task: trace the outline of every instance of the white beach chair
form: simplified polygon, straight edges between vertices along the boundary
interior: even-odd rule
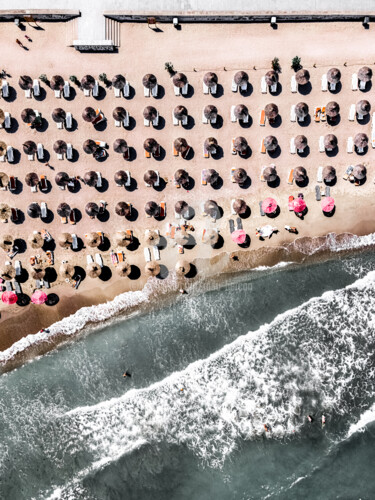
[[[336,89],[336,83],[329,83],[329,87],[331,91],[335,91]]]
[[[319,152],[321,153],[325,152],[324,140],[324,136],[320,136],[319,139]]]
[[[270,91],[271,93],[275,93],[277,90],[277,82],[274,83],[274,84],[270,86]]]
[[[350,106],[349,115],[349,121],[354,121],[355,117],[355,104],[353,104]]]
[[[69,98],[70,96],[70,86],[69,81],[64,81],[64,85],[63,90],[64,96],[65,98]]]
[[[182,121],[181,120],[182,125],[186,126],[188,123],[188,115],[184,115]]]
[[[7,81],[5,80],[3,80],[2,83],[2,96],[5,97],[9,97],[9,85]]]
[[[5,162],[6,158],[6,154],[4,154],[0,156],[0,162]]]
[[[358,89],[358,77],[356,73],[355,72],[352,76],[352,89],[353,91],[357,91]]]
[[[61,90],[55,90],[54,93],[55,97],[57,98],[61,98]]]
[[[296,149],[295,142],[294,138],[291,138],[290,143],[290,153],[292,154],[296,154]]]
[[[188,81],[182,88],[182,92],[181,90],[182,95],[187,95],[188,91],[188,85],[189,87]]]
[[[34,96],[39,96],[40,94],[40,87],[38,79],[34,79],[33,82],[33,90]]]
[[[290,118],[291,122],[296,122],[296,118],[295,105],[292,105],[291,108],[290,114]]]
[[[202,112],[202,123],[204,124],[208,124],[209,120],[205,117],[204,113],[204,109]]]
[[[93,259],[92,255],[87,255],[86,257],[86,261],[87,265],[89,265],[93,263],[94,263],[94,259]]]
[[[175,96],[180,96],[180,88],[176,86],[174,86],[174,92]]]
[[[126,81],[124,88],[123,86],[123,91],[124,97],[129,97],[130,91],[130,86],[128,82]]]
[[[372,127],[371,139],[371,143],[373,148],[375,148],[375,129],[373,128]]]
[[[47,204],[44,202],[42,202],[40,206],[41,206],[41,218],[46,218],[47,216]]]
[[[115,127],[121,127],[122,124],[121,121],[115,120],[114,119]]]
[[[37,146],[37,154],[38,160],[43,160],[44,156],[44,152],[43,145],[40,143],[38,143]]]
[[[93,97],[98,97],[99,93],[99,84],[98,80],[95,80],[95,83],[92,91]]]
[[[362,121],[364,117],[364,115],[357,113],[357,120]]]
[[[262,94],[266,94],[267,92],[267,88],[266,79],[264,75],[261,79],[261,92]]]
[[[353,141],[353,137],[349,137],[347,141],[347,153],[353,153],[354,142]]]
[[[175,211],[175,219],[181,219],[181,214],[180,214]]]
[[[5,129],[9,129],[11,126],[11,116],[9,112],[5,112],[4,114],[5,116],[4,125]]]
[[[30,154],[28,155],[27,156],[29,161],[34,161],[34,154]]]
[[[295,75],[292,75],[291,80],[291,91],[292,93],[296,93],[297,91],[297,83]]]
[[[244,92],[247,91],[248,83],[247,81],[246,81],[242,83],[240,87],[240,90]]]
[[[236,81],[232,80],[232,84],[231,88],[232,92],[237,92],[238,90],[238,85],[234,82]]]
[[[18,261],[15,261],[15,266],[16,276],[20,276],[22,272],[22,269],[20,260],[16,260]]]
[[[90,89],[84,89],[84,96],[86,97],[90,97],[91,93]]]
[[[179,121],[175,116],[173,111],[172,112],[173,125],[175,126],[178,126],[179,125]]]
[[[150,89],[144,86],[144,97],[150,97],[151,93]]]
[[[212,95],[216,95],[217,89],[217,84],[215,84],[215,85],[209,88],[210,92]]]
[[[125,171],[127,175],[127,180],[125,184],[125,187],[130,187],[131,185],[131,175],[129,171]]]
[[[72,127],[72,116],[71,112],[67,112],[66,115],[65,126],[66,124],[66,129],[71,129]]]
[[[129,125],[129,115],[128,111],[126,111],[126,115],[123,121],[123,123],[124,127],[128,127]]]
[[[7,146],[7,158],[8,162],[13,162],[14,160],[14,154],[13,147],[11,146]]]
[[[102,257],[100,253],[96,253],[95,256],[95,261],[99,266],[100,267],[102,268],[103,266],[103,261]]]
[[[31,89],[27,89],[26,91],[25,89],[25,96],[26,98],[30,98],[32,97],[32,93]]]
[[[151,92],[152,96],[156,98],[158,95],[158,84],[157,84],[152,88]]]
[[[121,96],[121,89],[115,88],[114,86],[114,94],[116,98],[122,97]]]
[[[57,156],[58,161],[59,160],[63,160],[64,158],[64,154],[62,154],[58,153]]]
[[[145,247],[144,250],[144,256],[146,263],[150,262],[151,260],[151,256],[150,249],[147,247]]]
[[[323,181],[323,167],[321,166],[318,167],[317,178],[317,182],[322,183]]]
[[[231,213],[232,215],[236,215],[236,213],[234,209],[234,204],[236,200],[234,199],[232,199],[231,202]]]
[[[63,129],[63,122],[57,122],[56,125],[57,125],[57,129]]]
[[[67,143],[67,149],[66,156],[68,160],[72,160],[73,158],[73,150],[72,145],[71,143]]]
[[[150,120],[147,120],[145,117],[144,120],[144,126],[149,127],[150,125]],[[116,124],[121,122],[116,122],[116,119],[115,121],[115,126],[120,126],[118,125]]]
[[[155,172],[157,175],[157,179],[155,183],[154,184],[155,187],[159,187],[160,183],[160,177],[159,172],[155,170]]]
[[[160,259],[160,253],[159,248],[155,245],[151,248],[153,248],[153,252],[154,260],[159,261]]]
[[[234,113],[235,107],[235,105],[232,105],[231,108],[231,121],[233,122],[237,122],[237,119]]]
[[[360,90],[365,90],[366,86],[366,82],[365,82],[361,80],[359,82],[359,86]]]
[[[73,233],[72,236],[72,248],[73,250],[77,250],[78,248],[78,240],[77,235]],[[92,259],[92,257],[90,258]],[[90,261],[92,262],[92,260]]]
[[[205,83],[204,81],[203,84],[203,93],[205,94],[209,94],[209,88]]]
[[[327,74],[324,74],[322,77],[321,84],[321,88],[323,92],[326,92],[328,89],[328,85]]]
[[[216,124],[217,118],[217,116],[216,116],[210,120],[211,125],[212,124]]]
[[[102,177],[100,172],[96,172],[98,178],[97,181],[96,187],[100,187],[98,188],[102,187]]]
[[[249,121],[249,114],[248,114],[243,118],[242,122],[244,123],[248,123]]]

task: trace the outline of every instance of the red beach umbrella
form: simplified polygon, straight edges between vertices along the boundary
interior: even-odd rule
[[[246,234],[244,230],[237,230],[231,233],[231,235],[232,241],[238,244],[242,244],[245,242],[246,238]]]
[[[11,291],[7,291],[3,293],[1,298],[4,303],[8,305],[12,305],[16,303],[17,301],[17,294]]]
[[[307,206],[305,201],[301,198],[297,198],[293,200],[293,208],[294,212],[299,213],[303,212],[306,208]]]
[[[32,302],[35,304],[42,304],[46,302],[47,298],[47,297],[46,293],[40,290],[36,290],[33,294],[31,298],[31,302]]]
[[[321,201],[321,207],[323,212],[332,212],[333,208],[334,210],[335,203],[334,199],[331,197],[327,197]]]
[[[263,212],[267,214],[271,214],[275,212],[278,206],[276,200],[273,200],[275,199],[268,197],[270,198],[267,198],[263,201],[262,206]]]

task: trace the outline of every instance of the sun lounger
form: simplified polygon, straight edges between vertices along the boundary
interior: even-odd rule
[[[209,152],[207,151],[203,143],[203,157],[205,158],[209,158],[210,156]]]
[[[96,172],[98,178],[97,181],[96,187],[100,187],[98,188],[102,187],[102,177],[100,172]]]
[[[145,156],[145,158],[151,158],[151,153],[145,150],[144,152]]]
[[[150,262],[151,260],[151,255],[150,250],[147,246],[145,249],[144,247],[144,255],[146,263]]]
[[[131,185],[131,175],[129,171],[126,171],[127,176],[127,180],[125,184],[125,187],[130,187]]]
[[[5,116],[4,125],[5,129],[9,129],[11,126],[11,116],[9,112],[5,112],[4,114]]]
[[[187,95],[188,91],[188,86],[189,86],[188,82],[183,86],[181,91],[182,95]]]
[[[234,146],[234,140],[236,139],[232,138],[231,143],[231,150],[233,155],[237,155],[237,152]]]
[[[22,269],[20,260],[16,260],[18,261],[15,261],[15,265],[14,265],[16,273],[16,276],[20,276],[22,272]]]
[[[7,146],[7,152],[6,154],[8,162],[13,162],[14,160],[14,154],[13,147],[11,146]]]
[[[212,124],[216,124],[217,118],[217,116],[215,116],[215,117],[210,119],[210,123]]]
[[[174,86],[174,92],[175,96],[180,96],[180,88],[176,86]]]
[[[217,84],[216,84],[211,87],[210,88],[210,92],[212,95],[216,95],[217,91]]]
[[[355,72],[353,75],[352,73],[352,89],[353,91],[357,91],[358,89],[358,76]]]
[[[363,153],[364,152],[364,148],[357,148],[357,153]]]
[[[159,113],[157,112],[156,116],[152,123],[153,125],[153,127],[157,127],[159,124]],[[184,123],[184,119],[182,124],[187,124],[187,116],[185,117],[186,119],[186,123]]]
[[[297,91],[297,83],[295,75],[294,74],[291,78],[291,91],[292,93],[296,93]]]
[[[243,230],[243,226],[242,221],[240,217],[237,217],[236,220],[237,226],[237,230]]]
[[[265,126],[266,117],[265,114],[265,110],[263,109],[260,114],[260,126]]]
[[[72,126],[72,116],[71,112],[67,112],[69,113],[66,113],[66,117],[65,124],[67,129],[70,129]]]
[[[155,245],[151,248],[153,248],[153,252],[154,260],[158,261],[159,259],[160,261],[160,253],[159,248]]]
[[[84,89],[84,96],[86,97],[90,97],[91,93],[90,89]]]
[[[70,86],[69,81],[64,81],[63,93],[65,98],[69,98],[70,96]]]
[[[121,89],[115,88],[114,86],[114,94],[116,98],[122,97],[121,96]]]
[[[295,139],[293,138],[291,138],[290,143],[290,152],[291,154],[295,154],[296,152]]]
[[[115,120],[114,119],[115,127],[121,127],[122,124],[121,121]]]
[[[205,177],[206,173],[206,169],[203,169],[201,173],[201,184],[203,185],[207,185],[207,182]]]
[[[265,216],[265,214],[263,210],[262,205],[263,201],[259,201],[259,205],[260,213],[261,216]]]
[[[240,87],[240,89],[242,92],[246,92],[247,90],[248,84],[249,83],[245,81],[245,82],[242,83]]]
[[[151,92],[152,96],[156,98],[158,95],[158,84],[157,84],[152,88]]]
[[[72,160],[73,158],[73,150],[72,145],[71,143],[67,143],[67,149],[66,156],[68,160]]]
[[[321,109],[320,107],[316,107],[314,113],[314,118],[315,122],[320,122],[320,115]]]
[[[262,94],[266,94],[267,92],[267,88],[266,79],[264,75],[261,79],[261,92]]]
[[[288,180],[288,184],[293,184],[294,179],[293,175],[294,169],[291,169],[289,175]]]
[[[103,265],[103,261],[102,257],[100,253],[96,253],[95,256],[95,261],[102,269]]]
[[[277,88],[278,84],[277,82],[275,83],[274,84],[270,86],[270,91],[271,93],[275,93],[277,92]]]
[[[144,97],[150,97],[151,93],[149,88],[145,87],[144,88]]]
[[[40,206],[41,206],[41,218],[46,218],[47,216],[47,204],[44,202],[42,202]]]
[[[359,80],[359,86],[360,90],[365,90],[366,88],[366,82],[365,82],[361,80],[360,82]]]
[[[48,190],[48,186],[46,177],[45,175],[41,175],[40,178],[40,185],[41,191],[46,191]]]
[[[58,122],[56,123],[57,129],[63,129],[63,122]]]
[[[325,92],[328,90],[328,85],[327,74],[325,74],[322,76],[322,80],[321,87],[322,91]]]
[[[89,255],[89,253],[86,257],[86,261],[87,265],[89,265],[93,263],[94,263],[94,259],[93,259],[92,255]]]
[[[326,186],[325,191],[325,195],[326,197],[330,197],[330,186]]]
[[[234,173],[236,169],[237,168],[233,167],[231,169],[231,174],[230,172],[231,178],[231,182],[234,183],[236,182],[234,175]]]
[[[232,82],[231,88],[232,92],[237,92],[238,90],[238,86],[233,79]]]
[[[3,98],[9,97],[9,85],[7,81],[5,80],[3,80],[2,83],[2,94]]]
[[[321,166],[318,167],[317,178],[317,182],[322,183],[323,181],[323,167]]]
[[[123,251],[118,252],[116,253],[117,261],[118,262],[123,262],[125,260]]]
[[[130,93],[130,87],[129,82],[126,81],[124,88],[123,86],[123,91],[124,97],[129,97]]]
[[[38,143],[37,146],[37,154],[38,160],[43,160],[44,156],[44,152],[43,145],[40,143]]]
[[[99,83],[96,79],[95,82],[92,92],[93,96],[94,97],[98,97],[99,93]]]
[[[329,87],[331,91],[335,91],[336,89],[336,83],[329,83]]]
[[[188,115],[184,115],[181,121],[182,125],[184,126],[188,125]]]
[[[5,162],[6,158],[6,153],[4,153],[4,154],[0,156],[0,162]]]
[[[357,114],[357,119],[358,121],[362,121],[364,117],[365,116],[358,113]]]
[[[371,139],[371,143],[373,148],[375,148],[375,129],[373,128],[372,127]]]
[[[126,111],[126,115],[123,121],[123,123],[124,127],[128,127],[129,125],[129,115],[128,111]]]
[[[209,120],[205,117],[204,113],[204,109],[202,112],[202,123],[204,124],[208,124]]]
[[[34,79],[33,82],[33,90],[34,96],[39,96],[40,94],[40,88],[38,79]]]
[[[27,89],[26,91],[25,89],[25,96],[26,98],[30,98],[32,97],[32,93],[31,89]]]
[[[324,107],[321,108],[320,116],[320,120],[323,122],[327,121],[326,120],[326,108]]]
[[[263,166],[261,170],[260,179],[261,182],[265,182],[266,181],[264,177],[264,171],[267,167],[268,166]]]
[[[150,120],[147,120],[145,117],[144,120],[144,126],[149,127],[150,125]],[[117,127],[121,126],[121,123],[115,120],[115,126]]]
[[[262,139],[261,144],[260,152],[263,154],[267,153],[266,152],[265,144],[264,143],[264,139]]]
[[[321,153],[325,152],[324,140],[324,136],[320,136],[319,139],[319,152]]]
[[[354,121],[356,112],[355,111],[355,104],[353,104],[350,106],[349,115],[349,121]]]
[[[234,112],[235,108],[235,105],[232,105],[231,108],[231,120],[232,122],[236,122],[237,120],[237,119]]]
[[[236,215],[236,213],[234,209],[234,204],[236,200],[234,199],[232,199],[231,202],[231,213],[232,215]]]
[[[230,233],[233,233],[235,231],[235,227],[234,222],[232,219],[229,219],[228,224],[229,222],[229,229]]]
[[[209,88],[205,83],[204,81],[203,84],[203,93],[205,94],[209,94]]]
[[[190,152],[191,147],[189,145],[188,148],[184,151],[181,153],[181,157],[184,159],[186,159],[188,156]]]
[[[61,98],[61,90],[55,90],[54,93],[55,97],[57,98]]]
[[[69,215],[69,222],[71,225],[75,225],[76,223],[75,209],[72,209]]]
[[[347,153],[353,153],[353,148],[354,144],[353,139],[352,137],[349,137],[347,141]]]
[[[17,181],[17,177],[13,176],[10,176],[9,185],[10,192],[11,191],[15,191],[16,189]]]
[[[166,217],[166,202],[161,202],[160,205],[160,217]]]
[[[29,154],[31,155],[27,155],[29,161],[34,161],[34,154]]]
[[[343,177],[344,180],[348,180],[348,179],[352,172],[354,167],[351,164],[347,169]]]
[[[315,189],[316,201],[320,201],[321,199],[321,197],[320,186],[316,185]]]
[[[175,116],[172,110],[173,125],[176,126],[180,125],[179,124],[179,121]]]
[[[59,160],[63,160],[64,158],[64,154],[57,153],[57,159]]]
[[[242,122],[244,123],[248,123],[249,121],[249,115],[248,114],[243,118]]]
[[[110,254],[113,266],[117,266],[119,261],[116,253],[112,250]]]
[[[19,222],[17,221],[19,220],[18,213],[18,209],[16,208],[11,208],[11,219],[13,223]]]

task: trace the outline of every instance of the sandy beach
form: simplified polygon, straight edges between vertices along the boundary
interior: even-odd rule
[[[334,233],[368,234],[374,231],[374,173],[371,160],[375,157],[371,146],[361,155],[346,152],[347,138],[361,132],[371,137],[371,119],[348,121],[349,107],[364,98],[374,107],[370,83],[365,91],[351,91],[351,75],[365,65],[372,67],[372,32],[363,29],[359,23],[279,24],[277,31],[264,24],[245,25],[227,24],[185,25],[177,32],[172,25],[161,25],[158,33],[141,24],[121,24],[121,46],[116,54],[81,54],[66,45],[69,23],[42,23],[43,30],[37,31],[28,26],[25,32],[33,41],[21,40],[29,50],[23,50],[14,42],[20,33],[12,23],[1,23],[0,31],[4,47],[2,65],[9,75],[10,98],[1,100],[0,108],[12,115],[12,128],[0,131],[1,140],[15,149],[15,163],[1,162],[0,170],[19,179],[17,192],[1,191],[1,200],[24,213],[24,222],[1,224],[0,233],[26,240],[33,231],[48,230],[56,240],[61,232],[76,233],[82,240],[89,231],[103,231],[111,243],[100,252],[108,269],[105,280],[85,278],[77,291],[57,275],[61,260],[85,269],[87,253],[93,255],[99,250],[88,248],[75,252],[55,246],[56,277],[47,293],[54,293],[60,298],[57,305],[1,306],[0,349],[5,350],[22,337],[40,330],[86,306],[103,303],[124,292],[142,289],[147,281],[144,271],[145,229],[158,229],[163,237],[160,251],[161,279],[172,273],[180,256],[173,241],[166,237],[166,223],[179,224],[174,215],[174,203],[184,199],[195,211],[191,236],[196,244],[185,250],[183,258],[196,264],[196,280],[215,274],[260,266],[284,258],[282,249],[296,240],[306,243],[308,239]],[[124,74],[132,89],[129,99],[115,98],[113,90],[101,84],[99,98],[85,97],[80,89],[71,82],[72,95],[70,99],[56,99],[52,90],[41,82],[42,93],[39,99],[26,99],[17,82],[21,74],[37,78],[44,73],[50,78],[54,75],[82,77],[89,73],[96,78],[104,71],[110,80],[116,74]],[[127,261],[141,271],[139,279],[119,278],[111,262],[110,249],[118,250],[112,242],[117,230],[131,229],[139,243],[134,250],[124,249]],[[331,165],[337,170],[337,181],[330,189],[336,208],[333,217],[325,217],[315,196],[318,167]],[[60,191],[54,180],[55,174],[61,170],[72,176],[83,176],[87,170],[99,171],[109,186],[101,191],[81,184],[78,192]],[[250,215],[241,222],[251,241],[247,249],[241,249],[231,241],[228,220],[232,217],[230,205],[233,198],[243,198],[250,209]],[[302,64],[310,73],[311,90],[291,93],[291,58],[300,55]],[[190,91],[187,97],[174,95],[172,81],[163,66],[169,61],[189,78]],[[270,69],[273,57],[280,58],[279,91],[275,94],[261,94],[261,78]],[[340,106],[340,116],[335,125],[314,122],[313,111],[316,106],[324,106],[330,101],[337,101]],[[340,68],[342,87],[338,93],[321,92],[321,77],[332,67]],[[107,159],[99,162],[83,152],[82,144],[87,139],[104,141],[109,145]],[[51,169],[42,161],[28,161],[21,146],[27,139],[43,144]],[[28,172],[46,175],[52,186],[46,193],[33,193],[23,180]],[[359,187],[343,179],[347,166],[363,164],[367,169],[367,181]],[[27,207],[33,201],[46,202],[53,215],[48,223],[27,216]],[[72,130],[58,130],[50,115],[57,106],[73,114],[74,123]],[[21,119],[21,111],[27,107],[38,110],[45,120],[41,130],[30,130]],[[55,208],[64,201],[81,214],[75,226],[61,224]],[[86,202],[108,202],[108,221],[91,220],[85,213]],[[302,192],[309,210],[302,221],[288,210],[288,197]],[[82,111],[87,105],[100,109],[108,120],[96,129],[82,119]],[[274,125],[259,126],[260,113],[267,103],[276,103],[281,119]],[[230,91],[233,75],[240,69],[249,74],[250,90],[244,95]],[[167,214],[163,222],[145,216],[144,204],[150,201],[166,202]],[[58,160],[53,150],[53,142],[60,139],[72,144],[75,151],[73,161]],[[142,77],[147,73],[152,73],[158,78],[159,98],[143,97]],[[247,127],[230,121],[230,108],[238,104],[246,104],[251,118]],[[310,118],[303,124],[290,121],[290,107],[302,101],[308,104]],[[144,158],[143,141],[149,137],[155,138],[163,148],[160,160]],[[339,148],[333,154],[319,153],[319,137],[330,133],[337,135]],[[223,182],[219,189],[201,185],[202,168],[215,168]],[[260,215],[259,203],[267,197],[275,198],[281,213],[275,219]],[[245,158],[231,154],[231,138],[244,135],[252,152]],[[184,137],[192,149],[189,159],[174,158],[171,145],[177,137]],[[218,76],[218,91],[216,96],[202,94],[203,75],[213,70]],[[149,105],[155,106],[161,116],[158,129],[143,126],[143,108]],[[129,170],[137,188],[127,190],[116,186],[113,180],[115,171]],[[287,183],[290,168],[305,167],[308,175],[307,185],[300,187]],[[195,184],[187,190],[176,188],[172,181],[176,169],[186,169]],[[217,201],[223,215],[215,222],[202,214],[201,203],[209,199]],[[179,103],[187,107],[189,116],[188,127],[172,126],[172,111]],[[231,167],[244,168],[252,181],[245,190],[230,181]],[[112,113],[115,106],[123,106],[131,117],[129,129],[115,127]],[[260,180],[262,166],[275,164],[280,181],[276,188]],[[290,154],[290,139],[300,134],[308,138],[308,155]],[[119,200],[131,203],[138,215],[130,221],[115,215],[114,207]],[[218,248],[202,244],[202,231],[216,227],[224,240]],[[159,190],[144,185],[144,171],[157,169],[166,186]],[[209,104],[217,105],[219,117],[216,127],[202,123],[202,109]],[[202,158],[203,141],[209,137],[217,138],[220,154],[215,158]],[[279,144],[277,155],[262,154],[259,146],[266,135],[275,135]],[[124,137],[132,151],[131,161],[126,161],[112,149],[113,141]],[[280,231],[271,238],[261,242],[255,235],[256,228],[269,223]],[[29,258],[37,252],[28,246],[16,257],[30,273]],[[30,296],[36,284],[30,277],[22,286],[23,292]],[[298,236],[285,232],[285,224],[298,227]],[[239,262],[230,261],[229,254],[235,252],[239,255]],[[267,247],[276,249],[270,254],[259,250]],[[345,37],[347,42],[344,54],[341,48]],[[8,259],[2,251],[1,265]],[[40,250],[41,260],[45,261],[45,253]]]

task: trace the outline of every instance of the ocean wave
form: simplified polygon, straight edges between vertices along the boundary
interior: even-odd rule
[[[254,271],[259,271],[257,272],[263,271],[267,271],[274,270],[286,267],[291,265],[295,263],[291,261],[283,261],[278,263],[273,266],[259,266],[251,270]]]
[[[347,434],[346,438],[349,438],[354,434],[358,432],[364,432],[367,425],[368,424],[375,421],[375,405],[373,405],[370,409],[366,410],[360,417],[358,421],[353,423],[350,427]]]
[[[374,246],[375,246],[375,233],[371,233],[367,235],[359,236],[349,233],[338,234],[334,233],[328,233],[326,236],[297,238],[294,242],[287,246],[289,250],[295,250],[305,255],[314,255],[317,253],[325,251],[335,252],[335,253],[344,251],[353,250]]]

